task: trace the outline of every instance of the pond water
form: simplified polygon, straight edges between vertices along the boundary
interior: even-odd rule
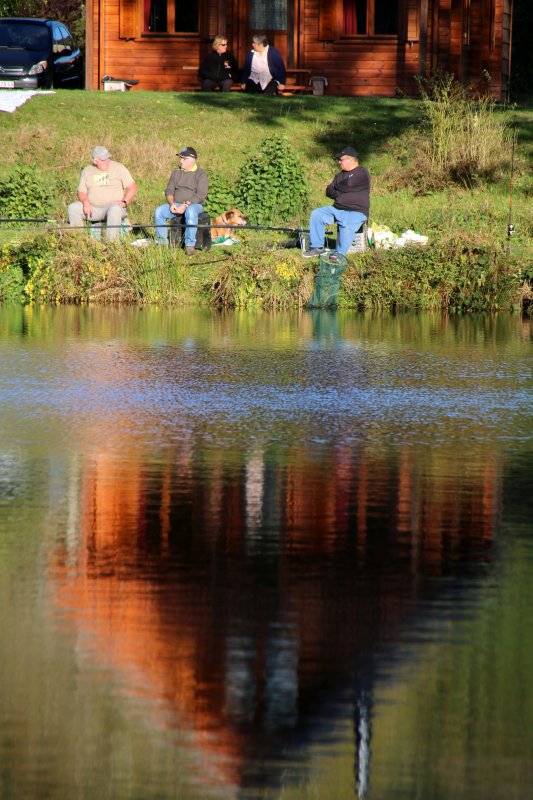
[[[533,427],[532,322],[519,317],[457,318],[324,312],[280,314],[169,310],[0,307],[0,649],[0,798],[190,800],[214,798],[281,800],[523,798],[529,795],[533,774]]]

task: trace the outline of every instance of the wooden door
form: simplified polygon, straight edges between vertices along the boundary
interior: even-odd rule
[[[288,67],[298,66],[298,43],[297,39],[299,10],[300,0],[234,0],[234,38],[233,47],[238,56],[239,63],[243,63],[244,59],[251,48],[252,36],[259,34],[265,34],[270,44],[278,50]]]

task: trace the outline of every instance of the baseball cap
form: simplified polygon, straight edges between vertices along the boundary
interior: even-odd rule
[[[105,146],[97,146],[93,148],[92,154],[92,158],[95,159],[105,160],[106,159],[111,158],[111,155]]]
[[[195,149],[191,147],[185,147],[177,153],[178,156],[185,157],[189,156],[192,157],[196,159],[197,157],[197,153]]]
[[[343,148],[335,157],[338,161],[342,156],[347,156],[358,159],[359,157],[358,152],[353,148],[348,146],[348,147]]]

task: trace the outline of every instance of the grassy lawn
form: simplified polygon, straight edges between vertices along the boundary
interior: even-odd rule
[[[53,213],[64,218],[65,204],[73,198],[80,168],[89,162],[92,145],[103,142],[118,160],[126,163],[141,188],[131,216],[138,221],[151,221],[154,206],[163,201],[166,182],[177,161],[175,152],[186,143],[197,148],[201,165],[234,180],[241,164],[253,153],[260,141],[272,133],[285,134],[308,168],[312,205],[324,204],[324,187],[337,169],[331,155],[347,143],[357,147],[373,178],[371,219],[392,229],[410,227],[429,234],[453,226],[478,230],[481,226],[506,228],[509,202],[509,174],[504,173],[497,183],[468,191],[458,187],[422,196],[412,193],[408,176],[398,180],[398,173],[417,160],[417,145],[413,135],[421,124],[421,103],[411,99],[315,97],[289,98],[254,98],[235,93],[228,96],[142,92],[120,93],[61,91],[32,100],[11,115],[3,113],[0,117],[4,156],[0,165],[0,181],[18,164],[31,166],[51,181],[58,201]],[[513,204],[516,217],[529,227],[527,208],[533,184],[527,164],[533,160],[533,108],[517,110],[515,117],[520,135],[516,154]]]
[[[531,213],[533,146],[533,106],[517,108],[511,117],[517,134],[512,183],[512,218],[517,232],[511,243],[517,267],[504,264],[510,205],[511,146],[506,147],[490,177],[466,185],[464,181],[424,186],[424,143],[428,141],[423,101],[405,98],[251,97],[239,93],[210,95],[190,93],[60,91],[32,99],[13,114],[0,113],[3,158],[0,163],[0,181],[7,179],[18,165],[29,168],[52,189],[50,216],[66,223],[66,205],[74,199],[80,169],[88,163],[93,145],[106,144],[115,159],[126,164],[139,184],[139,194],[129,213],[133,223],[152,224],[154,207],[164,201],[164,190],[171,171],[178,163],[177,150],[188,144],[198,149],[200,166],[234,184],[242,164],[255,155],[261,142],[273,135],[285,135],[302,163],[309,182],[309,208],[327,203],[323,190],[339,167],[331,156],[345,145],[355,146],[372,176],[370,224],[387,226],[398,234],[408,227],[428,236],[433,253],[410,262],[403,257],[375,260],[343,283],[353,291],[346,303],[396,307],[409,295],[408,306],[460,305],[461,294],[467,290],[475,297],[479,281],[487,281],[485,264],[498,264],[491,276],[495,289],[485,307],[500,307],[497,297],[517,296],[517,287],[533,273],[533,217]],[[304,304],[310,287],[306,264],[294,254],[266,255],[277,235],[250,231],[242,236],[243,244],[226,257],[226,274],[213,277],[213,268],[199,264],[195,274],[202,287],[193,285],[179,253],[168,256],[118,246],[110,257],[87,243],[68,246],[60,240],[53,248],[55,262],[70,275],[71,286],[68,290],[40,272],[35,285],[43,298],[78,299],[77,288],[87,278],[86,298],[94,299],[94,273],[103,275],[103,297],[153,303],[172,295],[175,302],[189,302],[201,292],[206,303],[224,294],[228,304],[268,303],[287,306],[296,296]],[[0,231],[0,243],[29,235],[6,228]],[[21,267],[21,276],[33,275],[35,257],[28,255]],[[285,223],[307,228],[308,209]],[[461,274],[464,257],[472,270],[465,290]],[[501,276],[510,275],[514,287],[501,293]],[[444,276],[438,264],[453,263],[454,273]],[[419,281],[427,283],[426,296],[420,301]],[[259,255],[265,274],[256,269]],[[407,288],[404,275],[412,268]],[[497,107],[495,117],[507,112]],[[17,259],[10,255],[11,270]]]

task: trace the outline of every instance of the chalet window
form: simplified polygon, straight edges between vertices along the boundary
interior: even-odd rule
[[[251,0],[250,7],[250,29],[261,31],[282,30],[287,30],[287,0]]]
[[[158,33],[180,33],[199,32],[199,0],[144,0],[144,31]]]
[[[399,26],[400,8],[404,9],[404,0],[319,0],[319,41],[333,41],[343,36],[361,36],[386,35],[397,36],[399,32]]]
[[[399,0],[343,0],[344,35],[398,35],[398,12]]]

